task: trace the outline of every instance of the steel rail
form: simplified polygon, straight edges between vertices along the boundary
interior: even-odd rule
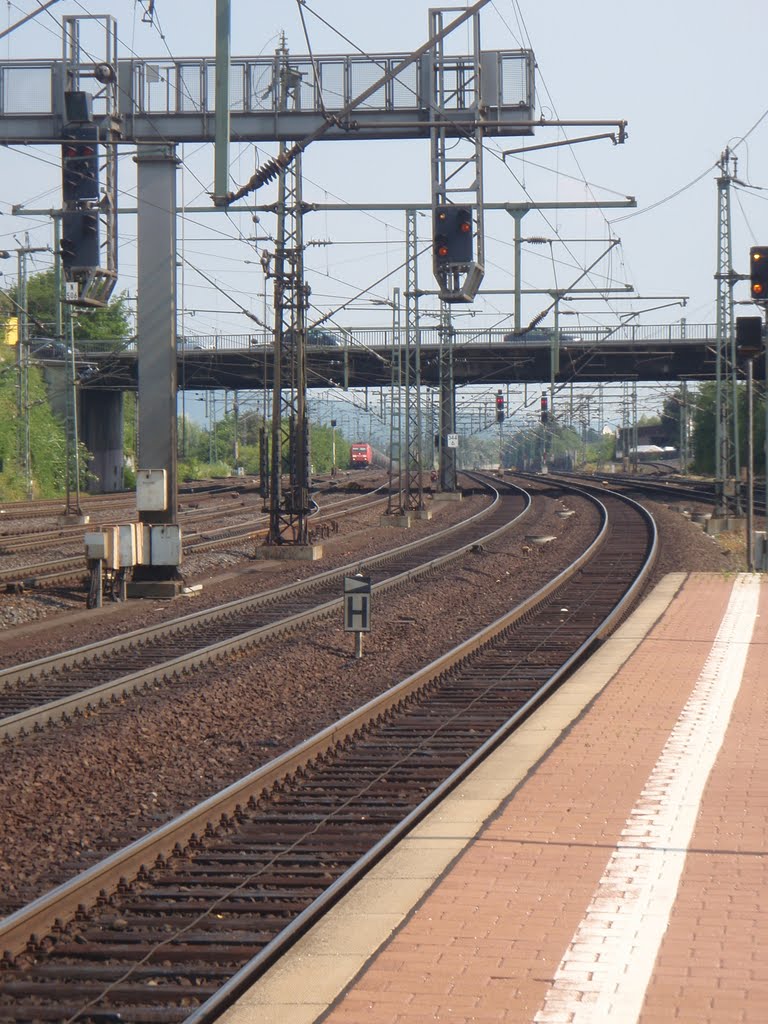
[[[330,886],[286,928],[203,1004],[185,1019],[185,1024],[212,1024],[282,955],[326,913],[377,863],[506,739],[526,719],[605,636],[612,632],[626,614],[650,575],[658,552],[658,533],[652,516],[639,504],[625,498],[639,511],[649,530],[648,554],[634,582],[620,601],[595,629],[534,694],[461,765],[418,806]],[[542,604],[566,582],[573,577],[604,543],[608,514],[603,505],[605,516],[600,533],[591,546],[568,568],[507,615],[500,618],[469,640],[400,684],[403,689],[419,690],[454,665],[476,652],[492,645],[494,639],[512,626],[538,605]]]
[[[349,735],[374,727],[393,707],[441,679],[454,664],[465,665],[472,654],[484,652],[499,637],[567,584],[606,542],[607,515],[603,506],[603,523],[599,535],[577,561],[521,605],[454,650],[333,725],[171,822],[0,922],[0,943],[14,954],[23,951],[33,931],[40,937],[59,920],[75,914],[81,904],[98,900],[101,890],[113,887],[117,879],[141,872],[157,858],[170,858],[178,847],[216,826],[220,815],[236,815],[241,807],[338,744]],[[642,568],[615,607],[525,702],[425,799],[382,837],[354,866],[348,869],[209,999],[185,1018],[188,1024],[201,1024],[215,1019],[276,958],[446,794],[522,721],[625,613],[650,570],[656,550],[656,530],[651,516],[629,498],[615,495],[611,500],[622,501],[637,508],[649,531]]]
[[[60,557],[53,560],[28,564],[23,566],[0,569],[0,586],[8,587],[18,584],[37,589],[43,584],[60,584],[81,578],[89,572],[83,553],[76,555]],[[266,522],[267,514],[259,513],[254,520],[210,531],[210,535],[201,537],[198,532],[187,532],[183,540],[183,553],[188,554],[214,549],[231,542],[256,540],[267,532],[265,527],[259,524]],[[357,495],[324,504],[312,518],[312,522],[323,523],[333,518],[351,514],[386,500],[383,496],[371,499],[369,495]],[[209,518],[217,518],[219,514],[206,510],[195,510],[184,514]],[[83,529],[82,526],[70,528],[80,534],[73,534],[73,542],[79,537],[82,544]],[[337,504],[343,506],[350,502],[360,502],[363,497],[370,499],[365,504],[350,504],[349,508],[336,509]],[[41,541],[30,539],[27,543],[31,546],[39,546]],[[7,553],[2,551],[2,541],[0,538],[0,554]],[[93,529],[98,530],[100,526],[94,525]],[[244,509],[237,514],[246,514]],[[233,506],[225,506],[231,510]]]
[[[380,569],[395,558],[446,538],[489,515],[499,504],[498,492],[494,504],[464,521],[430,536],[401,546],[362,562],[357,562],[252,596],[184,616],[170,621],[57,655],[53,655],[0,673],[0,686],[10,690],[10,684],[29,680],[34,675],[48,674],[52,669],[78,665],[94,656],[129,649],[149,639],[180,632],[182,628],[206,624],[229,615],[234,611],[242,612],[274,604],[281,598],[289,598],[338,583],[339,596],[294,614],[285,615],[275,621],[158,662],[141,670],[122,675],[92,687],[77,690],[56,700],[32,706],[0,720],[0,738],[10,738],[38,730],[49,722],[76,714],[152,685],[172,679],[180,674],[259,643],[269,637],[277,637],[334,613],[342,605],[341,584],[345,575]],[[486,535],[478,536],[446,553],[424,561],[375,584],[373,590],[379,592],[402,585],[414,577],[434,570],[447,562],[458,558],[479,541],[487,542],[524,516],[531,506],[530,496],[525,493],[526,504],[521,514]]]
[[[287,592],[309,588],[339,573],[346,573],[359,567],[359,561],[338,568],[315,574],[305,580],[282,585],[252,596],[236,599],[208,609],[188,613],[154,626],[144,627],[108,639],[95,642],[18,665],[0,671],[0,688],[23,677],[75,664],[94,656],[129,647],[143,640],[150,639],[175,627],[180,628],[195,624],[216,614],[221,615],[279,598]],[[430,542],[483,517],[494,510],[492,505],[486,509],[446,530],[382,553],[367,560],[365,564],[369,565],[378,558],[386,558],[396,552],[404,551]]]
[[[608,488],[614,486],[636,491],[645,491],[657,493],[661,498],[665,497],[700,502],[704,504],[716,505],[719,499],[715,491],[715,481],[709,481],[687,482],[680,480],[661,479],[644,475],[610,474],[595,474],[591,483],[599,482],[601,486]],[[571,481],[582,481],[585,486],[591,485],[589,475],[575,472],[556,471],[549,474],[553,479],[567,479]],[[760,499],[759,488],[755,495],[756,509],[760,514],[765,514],[766,504]],[[516,474],[527,478],[528,474]]]

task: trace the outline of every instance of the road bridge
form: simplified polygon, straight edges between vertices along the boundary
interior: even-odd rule
[[[625,380],[649,382],[681,379],[708,380],[715,379],[715,324],[677,324],[665,325],[627,325],[620,328],[588,328],[577,332],[562,331],[556,345],[553,337],[542,337],[542,329],[517,337],[502,329],[455,329],[452,334],[454,375],[457,386],[550,382],[554,355],[557,382],[599,382]],[[178,381],[181,390],[246,390],[272,387],[273,353],[271,333],[264,331],[249,334],[197,336],[179,339],[177,347]],[[390,387],[393,344],[392,328],[348,328],[317,332],[319,344],[312,343],[312,331],[307,349],[307,383],[310,388]],[[135,389],[137,378],[137,342],[80,342],[80,359],[97,370],[81,382],[84,389]],[[439,382],[440,341],[438,328],[425,327],[420,330],[422,384],[435,387]]]

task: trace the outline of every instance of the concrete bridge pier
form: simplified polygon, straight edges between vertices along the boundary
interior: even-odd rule
[[[110,493],[123,489],[123,392],[91,390],[84,388],[79,390],[79,438],[92,454],[88,469],[96,479],[91,481],[88,488],[92,493]]]

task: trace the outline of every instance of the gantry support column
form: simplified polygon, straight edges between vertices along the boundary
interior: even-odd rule
[[[172,145],[143,146],[136,157],[138,192],[138,436],[139,466],[137,484],[137,503],[140,522],[152,527],[164,526],[166,531],[152,532],[153,562],[136,566],[133,584],[129,584],[129,596],[171,596],[180,589],[181,541],[178,537],[178,558],[174,564],[156,562],[160,557],[167,559],[169,550],[173,550],[177,524],[178,489],[177,485],[176,362],[176,178],[179,163]],[[161,542],[165,552],[160,556]]]

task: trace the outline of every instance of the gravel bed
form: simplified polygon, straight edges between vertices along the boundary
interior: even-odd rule
[[[58,591],[54,594],[0,595],[0,623],[5,622],[0,655],[0,669],[64,649],[87,644],[129,630],[136,629],[277,586],[384,552],[403,542],[403,531],[378,526],[385,506],[378,505],[338,519],[338,533],[322,542],[323,558],[319,562],[253,561],[253,542],[194,554],[185,559],[182,569],[187,585],[202,585],[202,590],[173,601],[137,601],[106,603],[101,609],[85,610],[85,594]],[[489,498],[473,494],[460,503],[427,501],[433,512],[432,520],[415,521],[407,533],[407,540],[416,540],[446,528],[488,507]]]
[[[554,496],[538,497],[536,514],[481,551],[465,555],[447,574],[413,582],[407,590],[373,599],[373,632],[365,636],[363,660],[354,659],[354,638],[331,619],[276,646],[244,652],[229,662],[225,673],[205,668],[143,696],[140,703],[133,699],[75,723],[5,747],[0,796],[0,914],[8,911],[179,813],[345,714],[472,634],[519,602],[569,561],[596,529],[597,515],[583,499],[569,498],[564,503],[577,513],[566,520],[554,515],[564,504]],[[663,503],[650,503],[661,533],[663,547],[655,578],[674,570],[732,571],[741,567],[738,554],[723,552],[721,545]],[[381,542],[382,532],[361,529],[337,539],[323,566],[363,557]],[[460,506],[442,503],[432,524],[422,523],[408,534],[442,525],[467,511],[467,501]],[[207,587],[211,601],[237,587],[231,580],[220,580]],[[555,535],[556,541],[539,548],[526,543],[530,533]],[[155,621],[163,605],[151,602],[142,617]],[[264,577],[258,576],[258,588],[275,573],[267,564]],[[104,628],[93,618],[88,640]],[[119,615],[108,620],[111,631],[118,629]]]
[[[35,573],[29,566],[68,557],[82,556],[82,582],[64,587],[37,590],[30,586],[21,594],[0,594],[0,630],[47,618],[51,613],[84,609],[88,590],[86,565],[83,550],[83,537],[87,531],[135,517],[135,509],[130,509],[123,503],[109,508],[105,507],[89,513],[90,522],[71,535],[52,541],[41,538],[36,549],[0,555],[0,569],[18,569],[20,577],[34,577]],[[219,521],[187,519],[186,528],[188,537],[199,530],[205,534],[226,521],[227,526],[249,523],[262,511],[263,500],[252,487],[241,494],[235,492],[204,498],[187,499],[180,508],[218,511]],[[189,556],[186,574],[198,574],[230,567],[250,556],[251,552],[231,546],[220,551],[201,552]],[[41,529],[52,530],[57,528],[58,512],[45,518],[1,523],[0,550],[4,538],[12,540],[15,535]],[[239,503],[226,507],[233,498]],[[181,521],[183,531],[186,523],[182,517]]]
[[[51,615],[83,611],[86,618],[93,619],[97,613],[86,609],[87,579],[83,560],[83,581],[81,585],[42,590],[29,589],[20,594],[0,593],[0,632],[33,623],[49,622]],[[184,559],[183,574],[188,585],[204,583],[229,571],[236,571],[253,558],[254,542],[231,542],[223,548],[191,553]],[[332,504],[348,494],[354,496],[359,490],[375,487],[383,482],[381,476],[365,476],[333,483],[316,497],[322,510],[327,505],[332,513]],[[227,518],[230,525],[249,520],[262,509],[263,500],[253,486],[238,495],[250,503],[245,509],[233,509]],[[356,517],[339,516],[340,535],[350,534],[361,525],[370,525],[374,522],[373,513],[363,519],[361,513]],[[0,568],[19,567],[38,559],[30,553],[0,556]],[[188,498],[184,507],[199,507],[226,502],[227,494],[209,496],[207,502],[200,495]],[[0,657],[0,667],[14,663],[14,652],[18,649],[14,641],[5,636],[3,640],[3,653]],[[82,554],[82,533],[79,542],[59,547],[58,554]],[[165,601],[159,612],[161,618],[182,614],[174,603],[172,610]],[[105,523],[117,521],[114,511],[99,509],[99,521]],[[53,529],[57,514],[44,520],[34,521]],[[68,639],[68,646],[87,641],[79,638],[79,626],[77,640]],[[132,601],[128,617],[137,613]],[[41,551],[40,560],[49,556],[45,551]],[[210,524],[200,524],[205,528],[210,529]],[[93,524],[82,528],[83,533]],[[8,522],[6,531],[13,525]],[[122,520],[129,518],[123,513]]]

